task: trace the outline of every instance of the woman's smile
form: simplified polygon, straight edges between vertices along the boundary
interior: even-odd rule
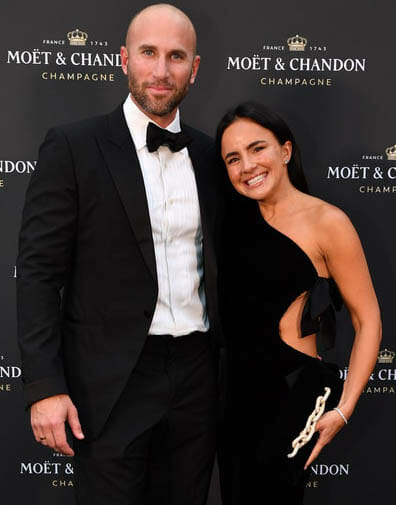
[[[260,185],[266,178],[268,174],[268,170],[267,172],[262,172],[258,174],[253,176],[243,182],[249,187],[255,187]]]

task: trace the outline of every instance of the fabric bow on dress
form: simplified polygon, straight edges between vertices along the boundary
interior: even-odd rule
[[[316,333],[318,338],[318,345],[321,351],[325,351],[334,347],[336,335],[336,318],[335,311],[340,311],[342,307],[343,302],[337,286],[334,280],[330,278],[318,277],[314,285],[309,292],[303,311],[301,322],[302,337]]]

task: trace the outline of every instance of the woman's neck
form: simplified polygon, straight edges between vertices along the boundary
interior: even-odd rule
[[[272,195],[268,199],[260,200],[258,203],[261,213],[265,220],[270,221],[275,219],[280,216],[291,214],[298,210],[301,205],[301,201],[304,194],[297,190],[290,182],[290,184],[276,192],[276,194]]]

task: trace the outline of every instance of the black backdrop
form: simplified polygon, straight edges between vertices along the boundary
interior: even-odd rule
[[[394,221],[396,190],[396,162],[387,148],[396,145],[394,87],[396,74],[394,62],[394,25],[396,17],[396,3],[369,0],[320,2],[313,0],[296,2],[208,1],[187,0],[174,3],[189,14],[197,27],[202,62],[197,81],[182,107],[182,116],[189,123],[211,134],[225,109],[245,99],[259,100],[276,109],[290,124],[300,145],[307,176],[313,193],[339,206],[349,214],[362,239],[382,310],[384,336],[378,363],[351,421],[313,465],[307,492],[306,504],[367,504],[393,498],[396,488],[393,474],[396,371],[393,360],[395,318],[393,288],[396,275]],[[0,143],[0,202],[1,244],[0,267],[1,338],[0,353],[1,450],[0,465],[2,503],[72,504],[73,464],[72,459],[52,453],[34,442],[23,405],[20,377],[21,372],[16,342],[15,303],[15,263],[17,236],[25,190],[34,167],[38,148],[48,127],[112,110],[128,94],[117,56],[130,16],[149,3],[117,0],[109,4],[88,0],[18,2],[2,0],[0,21],[1,109],[2,133]],[[337,349],[328,357],[337,361],[344,377],[353,334],[347,314],[341,313]],[[77,28],[88,35],[84,46],[71,46],[67,34]],[[215,472],[209,501],[211,505],[221,505]],[[299,34],[300,51],[291,51],[287,40]],[[273,384],[263,384],[263,399],[267,391]]]

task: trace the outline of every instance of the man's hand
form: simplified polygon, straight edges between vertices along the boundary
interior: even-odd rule
[[[84,437],[79,420],[77,410],[68,395],[64,394],[60,394],[43,399],[32,404],[31,409],[31,425],[36,441],[55,450],[66,455],[74,456],[74,452],[67,442],[65,427],[65,421],[67,420],[74,436],[79,439],[83,439]]]

